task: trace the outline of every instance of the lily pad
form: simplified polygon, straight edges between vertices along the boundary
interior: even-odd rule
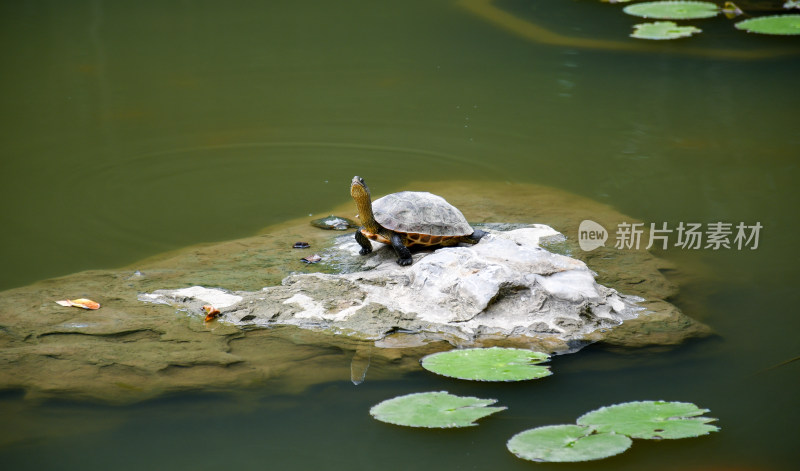
[[[527,430],[514,435],[507,443],[507,449],[520,458],[533,461],[558,462],[571,462],[595,460],[617,455],[625,451],[631,446],[632,442],[630,438],[624,435],[595,431],[591,428],[577,425],[552,425]]]
[[[460,349],[437,353],[426,356],[421,361],[423,368],[441,375],[461,379],[483,381],[517,381],[541,378],[552,374],[547,366],[536,365],[550,358],[548,354],[522,349],[494,347],[490,348],[482,348]]]
[[[776,16],[768,16],[749,19],[736,23],[735,26],[738,29],[754,33],[778,35],[800,35],[800,15],[778,15]]]
[[[627,6],[623,10],[626,14],[647,18],[679,20],[682,19],[694,19],[707,18],[715,16],[719,13],[719,8],[714,3],[698,1],[659,1],[651,2],[639,3]]]
[[[707,409],[701,409],[691,403],[656,401],[642,401],[625,403],[601,408],[583,415],[576,420],[579,425],[589,426],[600,432],[611,432],[627,435],[633,438],[652,439],[674,439],[701,436],[720,429],[716,426],[707,424],[717,419],[706,417],[698,417],[707,412]]]
[[[638,39],[661,40],[675,39],[679,38],[688,37],[693,34],[701,32],[702,30],[693,26],[679,26],[675,23],[670,21],[660,21],[658,22],[646,23],[634,25],[634,31],[630,36]]]
[[[507,407],[487,407],[498,401],[494,399],[482,399],[474,397],[463,397],[450,394],[446,391],[417,393],[396,397],[382,402],[370,408],[370,414],[378,420],[397,425],[428,428],[453,428],[478,425],[474,422],[479,419],[505,409]]]

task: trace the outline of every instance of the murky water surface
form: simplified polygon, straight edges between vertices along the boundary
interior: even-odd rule
[[[0,75],[0,254],[0,290],[86,269],[117,267],[178,247],[251,235],[269,224],[326,210],[349,199],[347,185],[354,174],[364,175],[378,194],[401,190],[407,181],[464,179],[545,184],[599,200],[647,223],[761,223],[759,249],[685,250],[672,246],[662,254],[676,264],[675,279],[682,286],[676,305],[715,328],[720,336],[667,351],[612,352],[595,347],[553,361],[557,374],[534,385],[466,385],[420,373],[355,386],[346,378],[291,396],[269,390],[182,395],[124,408],[82,402],[27,404],[11,391],[0,399],[0,411],[20,432],[3,434],[0,457],[12,469],[217,469],[222,466],[243,469],[526,469],[533,465],[510,456],[503,444],[514,433],[533,426],[570,422],[591,408],[627,400],[658,399],[690,401],[711,409],[723,432],[700,439],[636,444],[620,457],[581,466],[596,469],[792,469],[796,463],[798,361],[770,368],[800,355],[796,255],[800,133],[797,128],[799,55],[768,55],[800,46],[797,39],[756,37],[735,31],[725,18],[703,20],[704,35],[674,44],[639,44],[626,37],[635,19],[623,15],[618,6],[586,1],[448,1],[372,2],[294,2],[4,2],[0,7],[3,71]],[[467,431],[421,431],[393,428],[370,419],[369,406],[401,393],[444,389],[459,394],[498,398],[509,410]],[[523,25],[530,24],[575,40],[539,42]],[[487,5],[521,20],[522,26],[486,17]],[[747,51],[750,58],[731,58],[722,51]]]

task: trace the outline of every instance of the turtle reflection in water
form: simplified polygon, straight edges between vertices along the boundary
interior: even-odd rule
[[[409,265],[413,262],[409,247],[442,246],[452,246],[461,243],[475,244],[486,234],[482,231],[473,229],[466,220],[461,212],[441,197],[425,192],[401,192],[387,195],[372,202],[370,192],[363,179],[356,175],[351,182],[351,195],[355,201],[362,226],[355,234],[356,240],[362,248],[359,253],[364,256],[373,250],[369,239],[392,245],[398,256],[397,263],[403,266]]]
[[[333,230],[345,230],[359,226],[356,222],[349,219],[333,215],[331,215],[324,218],[316,219],[309,222],[314,226],[322,229]]]

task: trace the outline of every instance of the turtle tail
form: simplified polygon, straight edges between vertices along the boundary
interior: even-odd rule
[[[473,244],[477,244],[480,240],[483,237],[488,234],[486,232],[479,230],[476,229],[471,235],[467,236],[464,237],[464,242]]]

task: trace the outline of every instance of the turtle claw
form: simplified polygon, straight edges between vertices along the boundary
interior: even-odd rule
[[[366,255],[372,252],[372,249],[370,248],[362,248],[359,252],[360,255]]]
[[[398,264],[402,266],[408,266],[412,264],[413,260],[412,258],[399,258],[396,260],[397,264]]]

